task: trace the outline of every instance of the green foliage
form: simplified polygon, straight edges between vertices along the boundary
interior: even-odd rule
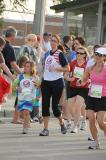
[[[17,8],[19,6],[23,8],[21,9],[25,9],[24,5],[26,1],[27,0],[9,0],[11,5],[13,5],[14,8]],[[2,15],[3,11],[4,11],[6,6],[5,5],[5,1],[4,0],[0,0],[0,17]]]
[[[24,12],[26,9],[24,3],[25,5],[26,0],[9,0],[12,7],[13,5],[13,8],[18,9],[19,5],[23,10]],[[3,21],[2,14],[6,7],[5,2],[7,1],[1,0],[0,1],[0,26],[2,26]]]

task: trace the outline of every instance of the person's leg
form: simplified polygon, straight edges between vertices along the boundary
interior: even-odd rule
[[[105,119],[106,111],[99,111],[97,114],[97,121],[101,130],[103,130],[103,131],[106,137],[106,124]]]
[[[79,125],[80,118],[81,114],[81,109],[84,104],[84,99],[80,96],[76,96],[75,104],[74,105],[74,110],[75,108],[74,113],[74,126],[75,128],[78,124]]]
[[[66,134],[67,130],[64,124],[64,120],[62,115],[61,110],[58,104],[59,104],[59,101],[61,97],[63,91],[63,87],[61,87],[55,86],[57,87],[53,87],[52,90],[52,108],[54,116],[58,118],[61,128],[61,132],[62,134]]]
[[[82,115],[81,121],[80,130],[85,130],[87,125],[86,120],[86,108],[85,110],[86,107],[85,102],[81,109],[81,117]]]
[[[68,104],[66,109],[67,111],[67,115],[68,119],[72,120],[73,118],[74,120],[75,107],[74,106],[76,101],[76,97],[72,97],[74,98],[69,98],[68,100]]]
[[[50,113],[50,105],[51,91],[50,85],[46,84],[48,83],[45,84],[46,83],[42,84],[42,89],[41,87],[42,95],[42,113],[44,124],[44,129],[48,129],[48,124]]]
[[[34,106],[32,112],[30,112],[30,116],[32,120],[34,117],[34,108],[35,108]]]
[[[52,90],[52,108],[54,116],[58,118],[60,122],[60,125],[64,123],[63,118],[61,112],[61,110],[59,106],[59,102],[62,95],[63,89],[63,87],[61,87],[55,86],[57,87],[53,87]]]
[[[17,103],[18,105],[18,98],[16,97],[14,106],[15,110],[13,116],[13,121],[11,122],[16,123],[18,123],[18,121],[20,117],[20,112],[19,114]]]
[[[87,115],[89,122],[89,127],[93,138],[97,143],[98,141],[98,135],[97,137],[98,132],[96,124],[96,117],[95,112],[91,110],[87,110]]]
[[[28,128],[30,123],[30,114],[28,110],[23,110],[23,115],[24,121],[23,128]]]
[[[96,124],[96,116],[93,110],[87,110],[87,116],[89,120],[89,126],[92,136],[94,140],[93,142],[92,140],[92,142],[88,148],[89,149],[99,149],[99,143],[98,132]]]
[[[50,113],[50,105],[51,91],[50,85],[46,84],[49,82],[43,82],[41,87],[42,97],[42,113],[44,125],[44,127],[43,131],[41,131],[39,135],[42,136],[48,136],[49,135],[48,126],[49,119]]]

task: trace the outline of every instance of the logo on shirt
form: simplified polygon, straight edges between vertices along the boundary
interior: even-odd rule
[[[52,57],[48,58],[46,62],[47,64],[51,64],[52,62],[52,58],[50,58]]]
[[[30,81],[26,80],[23,82],[24,87],[29,88],[30,86]]]

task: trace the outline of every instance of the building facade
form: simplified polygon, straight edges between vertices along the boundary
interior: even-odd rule
[[[82,20],[81,26],[78,25],[80,24],[75,24],[77,25],[73,27],[77,29],[74,31],[77,31],[78,35],[82,36],[86,38],[87,44],[97,44],[101,43],[102,44],[106,43],[106,0],[76,0],[57,5],[52,6],[51,9],[55,10],[57,12],[64,12],[64,35],[69,34],[71,30],[73,30],[72,24],[71,21],[69,26],[69,17],[73,16],[73,15],[81,18],[82,16],[81,22]]]
[[[33,22],[31,21],[22,21],[18,20],[4,19],[4,22],[1,28],[0,29],[0,35],[4,35],[5,31],[8,26],[14,26],[17,30],[17,37],[16,41],[14,45],[17,46],[23,45],[24,43],[25,36],[30,33],[32,33]],[[59,34],[61,36],[63,35],[64,27],[64,17],[62,16],[57,16],[47,15],[45,21],[45,32],[49,32],[53,34]],[[73,27],[73,31],[75,30],[74,27],[74,25],[75,27],[77,23],[81,30],[81,18],[77,18],[77,20],[74,15],[73,17],[70,18],[72,19],[69,19]]]

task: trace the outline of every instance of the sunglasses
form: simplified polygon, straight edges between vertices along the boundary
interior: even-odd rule
[[[51,39],[51,42],[57,43],[57,41],[53,39]]]
[[[95,56],[101,57],[106,56],[99,53],[95,52]]]
[[[77,54],[82,55],[84,55],[86,53],[78,52],[77,53]]]

